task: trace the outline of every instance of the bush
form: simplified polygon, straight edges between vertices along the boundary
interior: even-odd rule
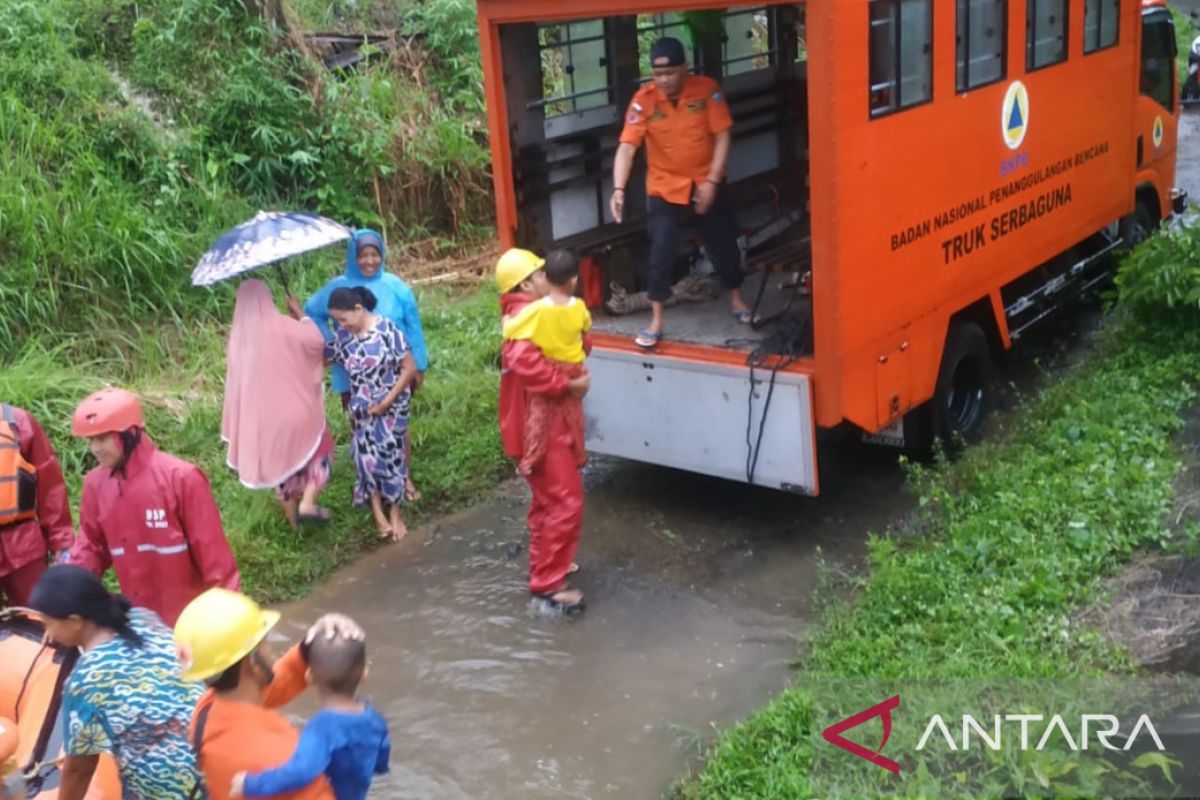
[[[296,39],[247,13],[239,0],[159,0],[139,5],[129,42],[108,45],[109,51],[129,53],[130,72],[139,87],[162,99],[183,124],[193,128],[209,175],[228,175],[236,189],[253,197],[277,197],[357,224],[459,235],[475,220],[490,216],[486,128],[474,6],[466,0],[435,0],[415,5],[404,17],[402,34],[417,37],[411,47],[397,51],[392,58],[329,74],[295,47]]]
[[[1127,257],[1120,266],[1115,282],[1119,303],[1151,321],[1165,315],[1182,324],[1193,324],[1200,320],[1200,260],[1196,256],[1200,251],[1200,228],[1192,226],[1166,231],[1146,241]]]

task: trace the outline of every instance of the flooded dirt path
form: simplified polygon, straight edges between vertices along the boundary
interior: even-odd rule
[[[322,612],[341,609],[357,617],[368,631],[371,669],[366,692],[389,719],[393,738],[393,771],[371,794],[383,798],[658,798],[715,731],[736,722],[786,685],[798,646],[812,618],[819,557],[832,569],[850,569],[860,560],[867,531],[881,531],[912,502],[900,490],[902,476],[890,451],[849,443],[827,469],[830,490],[818,500],[806,499],[643,465],[602,463],[593,470],[577,582],[589,596],[589,608],[580,619],[546,620],[531,616],[526,591],[524,500],[518,485],[505,487],[512,495],[443,522],[437,529],[386,549],[338,575],[309,598],[284,610],[289,637]]]
[[[576,581],[589,596],[589,610],[579,619],[550,621],[531,616],[525,586],[526,564],[523,486],[506,484],[497,500],[444,521],[343,571],[306,600],[286,608],[282,633],[293,638],[318,614],[336,609],[355,615],[368,631],[371,668],[366,693],[389,719],[393,738],[393,773],[375,785],[373,798],[439,800],[467,798],[657,798],[683,773],[715,731],[743,718],[789,682],[790,664],[814,623],[821,562],[835,573],[859,567],[869,533],[881,533],[913,507],[893,451],[834,434],[821,447],[822,497],[809,499],[631,463],[602,462],[589,467],[587,516],[579,558],[585,569]],[[997,431],[1026,394],[1080,352],[1101,318],[1095,306],[1050,323],[1024,342],[1003,375]],[[1200,114],[1185,114],[1180,131],[1179,182],[1200,199]],[[313,708],[301,702],[293,710],[299,719]]]

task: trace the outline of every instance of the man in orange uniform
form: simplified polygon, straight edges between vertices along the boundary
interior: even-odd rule
[[[277,709],[307,689],[307,665],[298,643],[272,664],[264,640],[281,616],[278,612],[261,609],[253,600],[239,593],[214,587],[197,597],[182,611],[174,632],[185,679],[205,681],[210,688],[198,703],[189,734],[212,800],[229,800],[234,776],[241,772],[256,772],[278,767],[293,757],[300,734]],[[309,630],[304,641],[311,641],[318,636],[337,636],[362,640],[363,632],[353,621],[335,613],[321,617]],[[276,796],[284,800],[336,800],[324,775],[301,790]]]
[[[741,322],[750,323],[751,313],[739,290],[743,281],[737,224],[732,214],[719,198],[719,187],[725,176],[731,141],[732,118],[719,84],[704,75],[689,75],[682,43],[670,37],[655,41],[650,53],[654,79],[636,93],[629,107],[614,162],[611,212],[617,223],[623,222],[625,195],[636,150],[645,142],[647,149],[647,223],[650,242],[646,280],[653,321],[634,341],[643,348],[652,348],[661,340],[663,331],[663,303],[671,296],[672,272],[681,226],[693,211],[707,252],[724,284],[731,289],[731,311]]]

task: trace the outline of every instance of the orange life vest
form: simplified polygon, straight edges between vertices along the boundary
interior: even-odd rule
[[[37,512],[37,469],[21,455],[17,425],[12,408],[6,404],[0,404],[3,419],[0,423],[0,528],[35,519]]]

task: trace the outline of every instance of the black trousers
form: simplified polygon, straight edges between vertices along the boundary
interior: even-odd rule
[[[738,229],[734,215],[719,196],[707,215],[695,215],[692,205],[676,205],[656,196],[648,196],[647,225],[650,243],[646,280],[648,300],[662,302],[671,296],[672,274],[681,228],[689,221],[696,223],[708,254],[715,266],[717,273],[727,288],[734,289],[742,285],[744,277],[741,267],[741,254],[737,243]]]

